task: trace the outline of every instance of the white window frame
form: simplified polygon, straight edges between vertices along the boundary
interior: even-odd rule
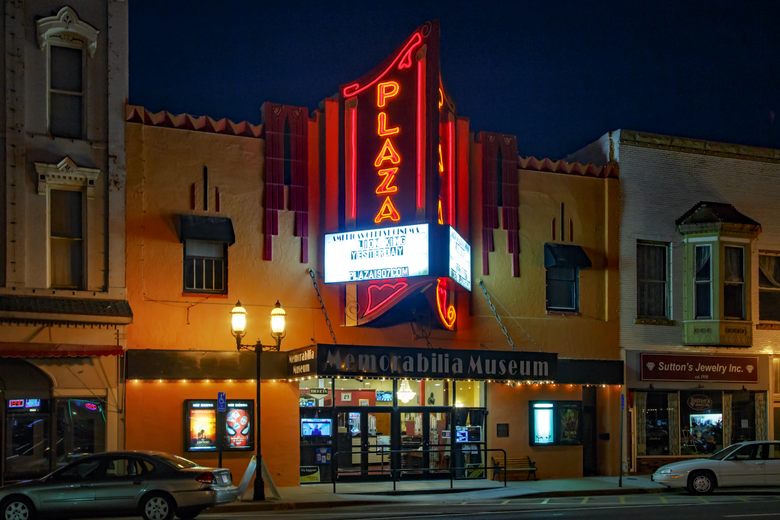
[[[228,248],[225,242],[210,240],[206,240],[186,239],[183,245],[183,290],[185,293],[208,294],[227,294],[228,288]],[[201,283],[196,280],[194,285],[188,287],[187,273],[187,262],[192,262],[193,266],[200,261],[204,277],[200,282],[205,282],[205,272],[210,262],[213,263],[212,276],[212,287],[205,287],[205,283]],[[220,245],[222,252],[222,257],[209,256],[188,255],[188,250],[191,245],[195,245],[195,243],[209,243],[213,245]],[[219,275],[222,287],[217,290],[216,286],[217,275]],[[218,261],[221,265],[221,269],[215,269]],[[198,269],[194,269],[195,274]]]
[[[86,121],[87,104],[86,101],[86,64],[85,54],[81,46],[58,44],[53,44],[48,46],[47,59],[47,129],[50,134],[55,137],[61,137],[75,139],[85,139],[87,134]],[[56,47],[74,49],[80,51],[81,57],[81,91],[71,91],[52,88],[52,70],[51,65],[52,55],[52,49]],[[52,103],[52,95],[79,97],[81,101],[80,126],[81,128],[79,136],[65,135],[60,134],[52,131],[53,114]]]
[[[710,320],[714,319],[713,310],[713,253],[713,248],[711,244],[696,244],[694,247],[693,272],[693,282],[694,286],[693,297],[693,315],[695,320]],[[698,284],[700,283],[697,279],[697,270],[696,266],[697,258],[697,252],[699,248],[707,248],[709,251],[709,270],[707,282],[709,285],[709,316],[699,316],[697,311],[698,307],[697,295],[698,291]]]
[[[775,262],[780,262],[780,252],[774,251],[759,251],[758,258],[759,267],[758,265],[759,275],[756,284],[758,287],[758,292],[759,296],[758,301],[759,308],[758,311],[759,321],[766,323],[779,323],[780,320],[774,320],[761,317],[761,294],[765,292],[772,293],[780,293],[780,288],[770,287],[762,287],[760,284],[761,257],[765,256],[776,258]],[[779,395],[780,393],[780,386],[776,390]]]
[[[82,209],[82,236],[83,274],[82,286],[77,290],[86,290],[88,286],[89,210],[89,200],[94,198],[96,182],[101,173],[98,169],[79,167],[73,160],[66,156],[57,164],[34,162],[37,179],[37,194],[46,197],[46,244],[47,286],[52,288],[51,241],[51,225],[50,194],[51,190],[78,191],[83,192]]]
[[[87,97],[88,85],[87,62],[86,57],[93,57],[97,48],[97,42],[99,31],[79,18],[75,10],[69,6],[64,6],[56,15],[39,19],[36,23],[37,37],[39,48],[47,53],[46,64],[46,127],[50,132],[51,126],[51,93],[71,95],[77,95],[73,92],[55,90],[51,90],[51,54],[50,50],[53,45],[64,47],[82,49],[82,81],[81,96],[82,100],[81,129],[80,139],[87,139]]]
[[[728,244],[730,245],[724,245],[723,274],[723,292],[724,296],[723,307],[723,316],[724,320],[744,320],[747,314],[746,309],[747,298],[746,291],[746,273],[747,261],[745,247],[738,245]],[[729,248],[738,249],[742,252],[742,265],[741,282],[729,282],[726,278],[726,267],[725,263],[728,256],[726,252]],[[741,286],[742,290],[741,312],[741,316],[727,316],[725,311],[726,309],[726,286]]]

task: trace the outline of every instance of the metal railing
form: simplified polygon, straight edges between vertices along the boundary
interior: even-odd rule
[[[397,484],[405,473],[412,473],[416,476],[425,475],[440,475],[445,471],[449,473],[450,489],[453,489],[455,480],[468,480],[468,476],[464,478],[455,478],[456,473],[462,470],[467,476],[469,472],[482,471],[487,479],[489,470],[497,471],[507,466],[507,458],[505,449],[495,448],[479,448],[479,453],[485,455],[480,458],[481,462],[459,466],[454,465],[453,449],[448,444],[441,447],[433,446],[428,449],[428,454],[442,454],[449,455],[446,468],[425,466],[405,467],[393,467],[393,459],[400,461],[405,454],[418,454],[425,453],[418,448],[391,449],[382,446],[371,448],[367,450],[358,450],[336,451],[333,455],[331,461],[331,476],[333,488],[333,493],[336,493],[336,486],[339,479],[339,464],[340,456],[348,456],[352,460],[353,455],[360,455],[360,475],[366,475],[368,471],[364,470],[363,460],[373,454],[380,456],[381,469],[379,475],[389,474],[393,483],[393,491],[397,491]],[[488,453],[500,453],[502,464],[497,464],[492,456],[488,464]],[[507,487],[507,472],[503,470],[503,486]],[[457,453],[464,454],[471,453],[457,449]],[[388,467],[384,468],[386,456]]]

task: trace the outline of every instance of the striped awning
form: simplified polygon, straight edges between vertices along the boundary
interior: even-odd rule
[[[66,357],[71,358],[101,356],[120,356],[124,354],[122,346],[106,345],[35,343],[11,342],[0,342],[0,358],[57,358]]]

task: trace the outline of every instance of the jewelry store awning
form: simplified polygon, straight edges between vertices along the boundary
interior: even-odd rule
[[[74,358],[100,356],[121,356],[125,352],[121,346],[107,345],[63,344],[26,343],[16,342],[0,342],[0,358],[59,358],[63,357]]]

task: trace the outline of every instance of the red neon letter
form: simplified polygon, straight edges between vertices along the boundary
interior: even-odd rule
[[[453,330],[454,328],[457,315],[454,305],[447,305],[447,281],[443,278],[437,278],[436,297],[437,308],[439,319],[446,329]]]
[[[388,81],[386,82],[382,82],[377,85],[377,106],[381,108],[385,106],[387,99],[391,98],[397,95],[400,91],[400,87],[398,83],[394,81]]]
[[[398,186],[393,185],[394,179],[398,171],[397,166],[392,168],[382,169],[377,172],[379,176],[383,177],[383,179],[378,187],[376,188],[375,192],[377,195],[394,193],[398,191]]]
[[[373,221],[377,224],[381,223],[384,220],[388,219],[394,222],[398,222],[400,220],[400,216],[391,199],[390,196],[387,196],[375,217]]]
[[[401,161],[400,156],[394,148],[390,138],[387,138],[384,143],[374,162],[374,167],[380,167],[386,161],[390,161],[391,164],[398,165]]]
[[[384,112],[379,112],[377,118],[377,132],[379,136],[386,136],[398,134],[400,130],[399,127],[387,128],[387,114]]]

